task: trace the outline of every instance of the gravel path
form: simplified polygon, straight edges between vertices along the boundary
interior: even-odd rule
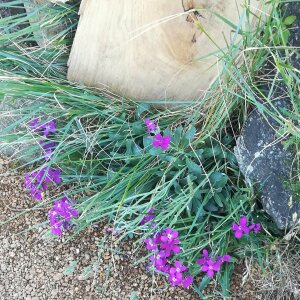
[[[22,174],[11,173],[12,168],[4,158],[0,159],[0,222],[4,221],[25,209],[29,211],[16,219],[0,227],[0,300],[41,300],[45,299],[58,300],[83,300],[106,299],[110,300],[127,299],[158,299],[199,299],[190,288],[186,291],[180,288],[173,289],[161,276],[151,276],[145,273],[145,266],[132,264],[136,259],[133,249],[132,241],[124,242],[119,245],[114,241],[114,237],[110,237],[104,248],[98,246],[104,231],[100,228],[90,228],[72,240],[68,241],[68,234],[62,238],[54,239],[45,235],[48,225],[44,225],[29,231],[23,232],[36,224],[44,222],[47,218],[47,209],[32,209],[37,203],[28,196],[23,187],[23,178]],[[64,274],[65,270],[71,271],[72,265],[75,270],[69,275]]]

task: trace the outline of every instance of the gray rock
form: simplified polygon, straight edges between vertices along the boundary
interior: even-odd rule
[[[267,116],[256,109],[249,116],[242,130],[240,138],[237,141],[235,152],[241,171],[244,175],[247,182],[252,185],[256,185],[260,191],[261,201],[264,208],[277,224],[278,228],[283,229],[292,226],[300,216],[300,203],[288,186],[291,176],[295,174],[296,170],[293,170],[292,161],[294,157],[294,153],[287,151],[283,148],[282,141],[277,131],[279,127],[278,123],[271,117]],[[282,13],[284,17],[295,15],[297,18],[289,29],[291,33],[289,41],[290,46],[300,47],[300,2],[291,2],[282,5]],[[272,102],[277,111],[275,115],[282,109],[290,110],[290,101],[288,96],[287,89],[283,83],[279,83],[276,90],[273,95],[273,99],[280,99]],[[295,50],[290,57],[290,61],[293,66],[298,69],[300,68],[300,51]],[[267,84],[261,87],[267,95],[271,86]]]
[[[297,202],[292,193],[286,185],[294,171],[292,165],[293,153],[285,150],[282,144],[282,140],[277,134],[278,125],[272,117],[268,117],[255,110],[249,116],[238,140],[234,151],[240,167],[241,171],[244,175],[247,182],[252,185],[256,183],[261,195],[261,201],[264,208],[277,224],[278,228],[283,229],[292,225],[295,221],[295,212],[300,218],[300,202]],[[289,102],[287,98],[283,98],[272,102],[277,109],[289,107]]]

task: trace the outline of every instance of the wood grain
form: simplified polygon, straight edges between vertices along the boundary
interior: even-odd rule
[[[245,0],[114,0],[85,0],[81,2],[80,15],[80,20],[69,60],[68,79],[85,85],[107,89],[121,96],[139,100],[190,100],[197,99],[207,89],[221,71],[222,67],[220,60],[234,34],[229,26],[211,12],[215,12],[225,17],[233,23],[238,25]],[[252,8],[255,12],[257,7],[261,5],[261,1],[251,0]],[[204,28],[210,38],[196,26],[200,24]],[[199,13],[195,13],[194,8],[199,9]]]

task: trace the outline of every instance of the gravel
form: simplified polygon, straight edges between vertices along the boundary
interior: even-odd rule
[[[102,226],[89,228],[69,241],[70,233],[55,239],[47,234],[49,228],[47,224],[41,224],[47,220],[47,212],[50,207],[37,208],[35,200],[31,199],[23,186],[23,175],[13,172],[13,164],[6,159],[0,157],[0,222],[13,218],[10,222],[0,226],[0,300],[41,300],[45,299],[58,300],[77,300],[82,299],[86,300],[101,299],[115,300],[122,299],[152,299],[156,300],[177,299],[200,299],[191,289],[185,290],[178,287],[174,288],[169,285],[162,276],[153,276],[145,271],[145,264],[133,264],[141,255],[134,251],[133,239],[119,244],[114,236],[106,237],[106,243],[101,245],[104,231]],[[18,218],[14,217],[19,214]]]

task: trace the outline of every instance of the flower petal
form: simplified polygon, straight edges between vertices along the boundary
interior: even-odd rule
[[[214,271],[212,270],[208,270],[207,273],[208,276],[212,278],[214,275]]]
[[[247,226],[247,221],[248,223],[247,217],[243,216],[241,217],[240,218],[240,225],[243,226]]]
[[[242,237],[243,233],[241,230],[237,230],[235,233],[235,238],[240,239]]]

